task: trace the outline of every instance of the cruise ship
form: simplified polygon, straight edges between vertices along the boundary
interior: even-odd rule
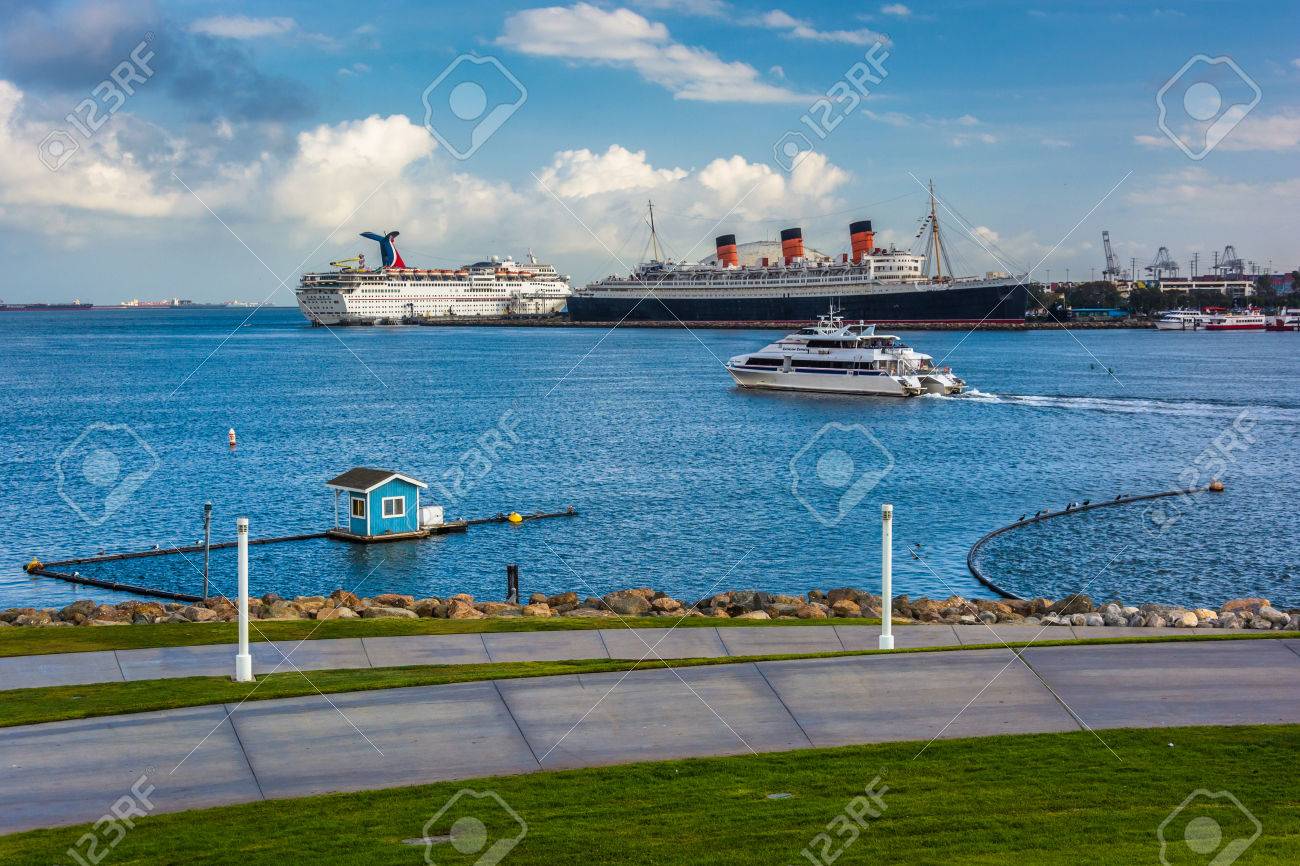
[[[839,259],[805,253],[801,227],[782,230],[779,254],[742,264],[733,234],[716,237],[716,255],[699,263],[662,261],[657,257],[638,266],[630,276],[610,276],[576,291],[569,301],[569,315],[574,322],[665,321],[794,323],[809,321],[832,306],[848,319],[896,323],[1023,323],[1028,301],[1027,277],[992,272],[981,278],[954,277],[947,266],[932,201],[930,213],[921,226],[927,238],[925,254],[877,246],[870,219],[850,224],[850,251]]]
[[[364,254],[330,263],[332,271],[303,273],[296,294],[300,311],[315,325],[361,325],[396,324],[410,318],[435,318],[535,316],[555,315],[563,310],[572,292],[567,277],[560,275],[552,265],[539,263],[530,251],[525,262],[517,263],[510,257],[485,260],[453,269],[421,269],[407,266],[395,244],[399,231],[390,231],[383,235],[364,231],[360,236],[380,243],[381,267],[367,269]]]

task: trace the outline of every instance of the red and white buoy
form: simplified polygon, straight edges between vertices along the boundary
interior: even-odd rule
[[[233,427],[228,430],[228,439],[229,447],[232,451],[236,448],[237,442],[236,432]]]

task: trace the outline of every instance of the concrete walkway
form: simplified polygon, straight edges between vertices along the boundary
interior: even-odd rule
[[[198,807],[561,768],[886,741],[920,740],[997,734],[1070,731],[1127,726],[1146,727],[1300,722],[1300,639],[1276,639],[1030,648],[1019,661],[1008,649],[799,660],[481,682],[260,701],[0,729],[0,766],[14,783],[0,787],[0,833],[96,820],[145,775],[157,812],[171,812]],[[698,656],[701,642],[721,639],[727,652],[769,651],[782,640],[836,640],[859,629],[686,629],[672,650]],[[605,639],[597,632],[546,635],[555,639]]]
[[[878,648],[879,625],[828,625],[797,627],[681,627],[673,629],[618,629],[518,632],[260,642],[250,644],[255,675],[273,671],[355,669],[418,665],[590,659],[639,659],[647,654],[647,642],[664,658],[717,658],[746,655],[805,654]],[[11,689],[233,674],[235,644],[221,644],[0,658],[0,689]],[[1101,637],[1163,636],[1172,633],[1164,629],[1088,627],[980,626],[915,625],[895,627],[896,647],[901,648]]]

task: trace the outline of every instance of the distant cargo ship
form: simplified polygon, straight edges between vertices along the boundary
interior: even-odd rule
[[[87,310],[93,308],[93,303],[83,303],[78,300],[68,303],[41,303],[9,304],[0,302],[0,311],[22,311],[31,312],[50,311]]]
[[[337,270],[303,274],[296,292],[299,308],[310,322],[321,325],[397,323],[407,318],[504,317],[515,315],[553,315],[563,310],[571,292],[567,277],[561,276],[552,265],[540,263],[529,253],[527,263],[495,258],[452,269],[424,269],[407,267],[394,243],[400,232],[391,231],[384,235],[368,232],[360,235],[380,243],[381,267],[367,270],[364,255],[329,263]]]
[[[833,306],[845,319],[902,323],[1023,323],[1028,301],[1027,278],[1000,273],[978,278],[953,277],[945,259],[932,192],[930,211],[921,228],[927,235],[926,254],[877,247],[870,219],[850,224],[851,251],[837,262],[820,254],[806,254],[800,227],[782,230],[779,253],[742,264],[734,234],[716,238],[716,256],[699,263],[660,261],[651,213],[653,260],[638,266],[630,276],[611,276],[576,291],[569,300],[570,318],[582,322],[658,321],[709,322],[809,322]]]

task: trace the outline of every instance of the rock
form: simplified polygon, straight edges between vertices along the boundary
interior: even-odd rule
[[[796,609],[794,615],[800,619],[824,619],[828,617],[828,609],[824,606],[818,603],[810,603],[801,606]]]
[[[1093,600],[1089,596],[1082,594],[1069,594],[1051,605],[1050,612],[1060,615],[1094,612]]]
[[[577,605],[579,600],[576,592],[566,592],[547,597],[545,601],[549,607],[554,608],[572,605]]]
[[[1260,607],[1257,613],[1258,616],[1263,618],[1275,626],[1284,626],[1290,619],[1289,615],[1278,610],[1267,604]]]
[[[394,593],[385,593],[374,596],[371,600],[373,605],[391,607],[398,607],[410,609],[414,607],[415,600],[412,596]]]
[[[620,591],[604,595],[602,600],[608,608],[618,614],[625,616],[639,616],[647,614],[651,609],[651,603],[641,594],[634,591]]]
[[[348,607],[339,606],[337,607],[323,607],[317,610],[314,615],[316,620],[335,619],[349,619],[358,618],[360,614]]]
[[[567,617],[586,618],[602,618],[613,619],[618,616],[611,611],[587,607],[577,607],[563,612],[561,616]]]
[[[41,610],[36,610],[29,614],[24,613],[17,616],[11,623],[16,626],[43,626],[49,624],[54,620],[49,612]]]
[[[342,589],[337,589],[330,594],[329,598],[334,601],[337,606],[344,606],[355,609],[361,607],[361,600],[355,594]]]
[[[681,601],[668,597],[660,597],[651,601],[651,607],[656,611],[676,613],[681,611],[684,606]]]
[[[118,620],[91,619],[86,622],[87,626],[95,627],[110,626],[116,626],[127,625],[127,622]],[[0,624],[5,626],[10,625],[7,623],[0,623]]]
[[[1249,623],[1249,628],[1257,630],[1269,630],[1273,628],[1273,624],[1264,617],[1256,617]]]
[[[1145,620],[1143,624],[1147,627],[1156,628],[1165,627],[1167,623],[1163,617],[1155,613],[1150,613],[1145,616]]]
[[[1099,612],[1103,617],[1108,614],[1118,616],[1121,614],[1121,607],[1117,603],[1111,602],[1101,607]]]
[[[1041,623],[1041,618],[1034,616],[1025,616],[1022,625],[1031,626],[1039,626]]]
[[[1126,618],[1121,614],[1103,614],[1103,623],[1105,626],[1116,627],[1122,627],[1128,624]]]
[[[467,605],[474,605],[474,596],[466,593],[460,593],[451,596],[449,601],[456,600],[454,601],[459,601]]]
[[[60,617],[63,621],[77,623],[85,622],[91,615],[96,608],[96,603],[87,599],[80,599],[64,607],[60,612]]]
[[[1084,620],[1082,625],[1090,627],[1098,627],[1107,625],[1105,615],[1097,613],[1083,614]],[[1117,612],[1110,615],[1116,619],[1120,619]],[[1115,608],[1116,612],[1119,609]]]
[[[1001,601],[989,600],[979,600],[975,602],[977,611],[982,612],[991,612],[998,618],[1009,616],[1015,613],[1011,606]]]
[[[548,598],[545,593],[535,592],[529,596],[528,603],[531,604],[547,604]]]
[[[1220,615],[1216,622],[1217,626],[1221,628],[1236,628],[1240,627],[1241,623],[1240,619],[1236,613],[1232,612],[1227,612]]]
[[[975,615],[969,614],[963,614],[958,617],[958,624],[972,625],[976,624],[978,621]]]
[[[1287,630],[1296,631],[1300,631],[1300,613],[1292,614],[1291,615],[1286,626]]]
[[[260,605],[256,617],[260,619],[277,620],[299,619],[306,618],[303,612],[284,600],[276,600],[268,604],[264,603]]]
[[[992,625],[998,621],[998,614],[992,610],[981,610],[978,615],[978,620],[983,623]],[[1010,613],[1009,608],[1007,613]]]
[[[215,611],[205,607],[200,607],[191,605],[181,609],[180,614],[187,620],[191,622],[207,622],[219,619],[219,614]]]
[[[130,623],[130,615],[113,605],[98,605],[90,615],[90,620],[95,620],[110,621],[119,624]]]
[[[522,608],[521,612],[524,617],[533,617],[548,618],[555,615],[549,606],[544,601],[527,604]]]
[[[457,596],[453,596],[439,610],[439,616],[450,619],[479,619],[484,618],[484,614],[469,603]]]
[[[406,618],[413,619],[417,618],[417,614],[412,610],[400,607],[380,606],[370,606],[362,610],[361,615],[364,618]]]
[[[1267,606],[1271,606],[1271,602],[1267,599],[1258,597],[1246,597],[1231,600],[1222,605],[1220,612],[1237,612],[1248,611],[1252,613],[1256,612],[1262,607]]]
[[[1218,614],[1214,611],[1206,608],[1198,608],[1193,611],[1195,613],[1199,620],[1203,622],[1216,620],[1218,618]]]
[[[1087,615],[1082,613],[1075,613],[1068,617],[1070,626],[1084,626],[1087,622]]]
[[[26,607],[28,608],[10,608],[0,613],[0,620],[12,624],[19,616],[35,614],[37,612],[35,608]]]
[[[521,610],[520,606],[509,603],[497,602],[481,602],[474,605],[475,609],[488,616],[503,616],[520,615]]]
[[[861,616],[861,608],[855,601],[848,598],[842,598],[831,602],[831,615],[841,617],[857,617]],[[833,590],[828,594],[828,598],[833,595],[837,591]]]
[[[744,612],[736,617],[736,619],[754,620],[769,620],[770,616],[764,611],[760,610]]]
[[[416,600],[413,609],[419,617],[437,617],[439,608],[443,604],[441,600],[435,597]]]
[[[1173,627],[1182,628],[1195,628],[1199,625],[1200,620],[1194,612],[1185,610],[1180,611],[1173,611],[1168,623]]]
[[[1146,616],[1140,612],[1135,612],[1127,617],[1127,625],[1130,627],[1144,627],[1146,623]]]
[[[730,618],[730,616],[724,608],[717,608],[716,609],[712,609],[705,615],[716,618]]]
[[[280,601],[284,601],[283,597],[275,593],[271,592],[263,595],[260,600],[264,604],[269,605]]]

